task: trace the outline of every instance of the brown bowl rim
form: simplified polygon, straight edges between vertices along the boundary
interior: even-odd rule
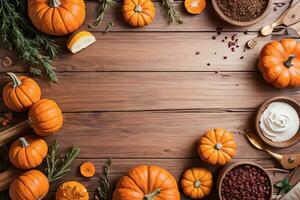
[[[225,15],[219,7],[217,1],[218,0],[212,0],[212,4],[214,9],[217,14],[221,19],[229,24],[236,26],[243,27],[252,25],[257,23],[263,20],[271,11],[272,6],[273,4],[273,0],[269,0],[268,4],[264,12],[258,17],[250,21],[242,22],[236,21],[232,19]]]
[[[250,161],[235,161],[237,162],[233,162],[226,165],[224,167],[219,174],[217,178],[217,186],[218,196],[220,200],[222,200],[221,188],[222,184],[223,181],[228,172],[235,168],[239,166],[246,165],[251,165],[260,168],[267,176],[270,182],[271,193],[270,198],[269,200],[273,199],[272,198],[273,190],[273,184],[272,180],[270,176],[264,168],[260,165]]]
[[[299,141],[300,137],[300,126],[295,136],[288,140],[283,142],[274,142],[271,140],[265,137],[262,132],[259,125],[260,118],[262,114],[269,105],[274,102],[283,102],[287,103],[293,107],[297,112],[300,119],[300,103],[296,100],[292,98],[283,96],[276,96],[278,97],[274,97],[267,100],[263,103],[260,106],[256,114],[255,121],[255,128],[258,135],[262,141],[266,144],[275,148],[284,148],[289,147],[295,144]]]

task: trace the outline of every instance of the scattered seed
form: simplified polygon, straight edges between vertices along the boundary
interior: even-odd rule
[[[227,59],[227,56],[224,56],[223,58],[224,60]]]
[[[196,55],[199,55],[201,53],[198,51],[197,50]]]
[[[244,56],[241,56],[240,59],[244,59]]]
[[[212,39],[215,40],[216,38],[216,36],[212,36]]]
[[[207,66],[210,66],[210,63],[207,63]]]

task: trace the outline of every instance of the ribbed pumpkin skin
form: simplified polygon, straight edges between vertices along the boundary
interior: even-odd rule
[[[272,41],[264,46],[260,54],[259,64],[259,68],[266,82],[270,83],[274,86],[278,88],[295,87],[300,87],[300,43],[293,39],[284,39],[280,41]],[[290,66],[285,64],[291,56],[295,57],[289,62]]]
[[[63,117],[62,112],[58,105],[52,100],[44,99],[42,99],[31,107],[29,111],[29,123],[34,130],[36,134],[37,134],[41,136],[46,136],[51,135],[58,131],[61,127],[63,123]]]
[[[28,13],[31,20],[35,27],[39,30],[45,33],[50,35],[61,36],[66,35],[75,31],[81,26],[84,21],[85,17],[85,4],[83,0],[60,0],[61,4],[57,7],[50,6],[50,0],[28,0]],[[54,1],[59,2],[58,0]]]
[[[137,27],[142,27],[152,23],[155,17],[155,8],[153,2],[150,0],[124,0],[122,9],[123,11],[123,16],[124,20],[132,26]],[[138,13],[137,9],[138,11],[137,6],[139,6],[140,10]]]
[[[224,129],[220,128],[215,128],[217,129],[212,129],[207,131],[205,135],[203,135],[199,141],[198,152],[201,159],[209,164],[216,165],[224,165],[229,162],[231,161],[232,157],[236,155],[236,144],[234,140],[233,135],[232,133]]]
[[[20,76],[17,78],[21,81],[21,85],[14,87],[14,83],[10,82],[6,84],[3,90],[3,99],[6,106],[10,109],[16,112],[21,112],[25,111],[29,108],[35,103],[39,101],[41,97],[41,90],[38,84],[32,79],[25,76]]]
[[[210,194],[211,191],[213,186],[213,178],[212,173],[208,170],[204,168],[199,167],[195,167],[185,171],[182,177],[181,181],[181,185],[182,189],[185,194],[193,199],[200,199]]]
[[[118,182],[115,190],[113,194],[113,200],[143,200],[146,195],[160,189],[160,193],[151,200],[180,200],[180,195],[178,189],[177,183],[175,179],[169,172],[162,168],[157,166],[140,165],[134,168],[128,172],[128,175],[122,177]]]
[[[23,174],[12,182],[11,187],[10,185],[9,193],[12,200],[38,200],[44,198],[48,192],[49,188],[49,185],[47,177],[41,172],[37,170],[32,170]]]
[[[9,158],[12,164],[16,167],[22,169],[31,169],[36,167],[40,165],[45,157],[46,157],[48,150],[48,146],[46,142],[41,138],[29,136],[24,137],[24,138],[28,144],[26,148],[23,144],[20,139],[15,141],[11,146],[9,152]]]
[[[89,195],[87,190],[85,186],[80,183],[76,181],[69,181],[60,185],[56,193],[56,197],[55,200],[89,200]]]

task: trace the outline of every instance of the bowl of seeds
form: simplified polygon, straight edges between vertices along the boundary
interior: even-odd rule
[[[239,162],[231,163],[225,166],[219,174],[217,181],[217,187],[220,200],[246,199],[265,200],[271,200],[273,191],[272,182],[270,177],[264,169],[264,168],[257,164],[253,162],[247,161],[241,161]]]
[[[212,4],[219,18],[228,23],[235,26],[242,26],[240,27],[252,25],[260,21],[266,17],[270,12],[272,7],[273,1],[274,0],[212,0]]]

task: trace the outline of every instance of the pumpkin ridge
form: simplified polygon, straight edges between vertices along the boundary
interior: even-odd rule
[[[62,13],[61,13],[60,9],[57,9],[57,11],[59,15],[61,20],[63,21]],[[69,31],[66,25],[64,25],[66,24],[62,22],[61,24],[63,24],[63,26],[65,30],[65,31],[69,32]]]
[[[141,15],[144,21],[147,22],[147,20],[146,20],[144,15],[148,16],[151,20],[153,20],[151,16],[147,13],[144,11],[144,8],[143,11],[142,10]]]
[[[24,166],[24,165],[27,166],[29,165],[27,159],[27,158],[23,160],[18,159],[24,157],[25,157],[23,154],[23,153],[22,149],[18,151],[16,155],[17,159],[18,158],[17,160],[19,164],[19,165]],[[21,156],[18,154],[22,154]],[[24,163],[25,160],[25,165]]]
[[[56,34],[57,34],[56,29],[56,27],[54,23],[54,15],[55,17],[54,13],[55,15],[55,10],[58,10],[56,9],[51,9],[52,13],[51,11],[51,23],[50,23],[52,27],[53,33]]]
[[[20,197],[24,199],[27,199],[25,195],[24,197],[24,194],[21,192],[20,191],[21,184],[22,184],[24,188],[26,186],[22,183],[18,183],[16,186],[15,182],[13,187],[17,187],[18,188],[17,191],[13,191],[16,192],[18,198],[19,197]],[[19,180],[19,179],[20,178],[16,179]]]
[[[16,93],[15,89],[11,89],[13,90],[10,90],[9,96],[12,97],[12,96],[15,98],[12,99],[11,97],[10,100],[13,101],[13,104],[18,106],[20,108],[18,109],[24,110],[22,108],[23,106],[20,102],[16,94]]]
[[[35,103],[31,98],[30,96],[32,95],[28,95],[26,92],[26,90],[24,90],[21,86],[20,89],[26,96],[31,102],[33,105]],[[24,83],[24,85],[25,85],[25,84]]]
[[[131,176],[127,175],[127,177],[133,181],[133,182],[141,192],[141,193],[145,195],[144,191],[142,189],[137,183],[135,180],[135,178],[134,180]],[[126,187],[126,189],[127,189],[127,188]]]
[[[18,100],[23,107],[28,107],[28,105],[23,104],[25,103],[24,100],[19,99],[22,98],[24,98],[26,102],[27,101],[28,101],[32,103],[32,102],[28,97],[23,91],[22,89],[21,91],[21,87],[17,87],[19,88],[16,88],[15,93],[16,91],[16,96]],[[22,96],[22,97],[19,96],[23,95]]]
[[[30,150],[37,152],[37,153],[40,157],[42,161],[44,159],[42,153],[33,146],[29,147],[32,149]]]
[[[72,15],[74,19],[77,19],[77,16],[74,15],[72,11],[70,11],[66,6],[65,8],[65,4],[64,6],[63,4],[59,7],[62,8],[69,12],[70,14],[71,12],[71,16]],[[76,22],[79,23],[78,21]],[[79,24],[79,25],[80,25],[81,24]]]
[[[43,15],[39,18],[39,24],[38,22],[39,25],[38,25],[42,31],[43,28],[44,30],[43,26],[40,26],[46,23],[44,23],[44,18],[47,13],[48,13],[49,9],[52,9],[49,7],[45,7],[47,8],[42,11],[44,11]],[[34,17],[38,16],[37,15],[36,13]]]
[[[28,189],[28,188],[21,178],[26,176],[22,176],[18,178],[18,181],[21,182],[19,183],[23,185],[22,190],[26,189],[27,193],[31,195],[31,196],[35,198],[32,199],[36,199],[34,194],[32,194],[32,191]],[[25,199],[27,199],[26,197]]]
[[[148,178],[147,182],[148,180],[147,187],[147,195],[150,191],[151,193],[150,189],[150,185],[151,175],[150,170],[150,166],[147,166],[147,170]]]
[[[24,152],[25,156],[25,157],[28,164],[27,166],[29,166],[29,168],[32,168],[32,163],[29,157],[28,156],[30,153],[29,149],[27,148],[24,149],[25,153]]]
[[[25,176],[23,176],[20,178],[27,179],[27,181],[31,183],[30,186],[30,189],[27,190],[31,192],[30,193],[34,196],[33,192],[30,190],[32,189],[31,186],[32,187],[36,188],[34,189],[37,190],[39,194],[38,194],[37,198],[40,198],[41,190],[40,192],[40,187],[39,187],[33,182],[32,181],[32,180]],[[24,185],[25,185],[22,179],[20,179],[20,182]]]

